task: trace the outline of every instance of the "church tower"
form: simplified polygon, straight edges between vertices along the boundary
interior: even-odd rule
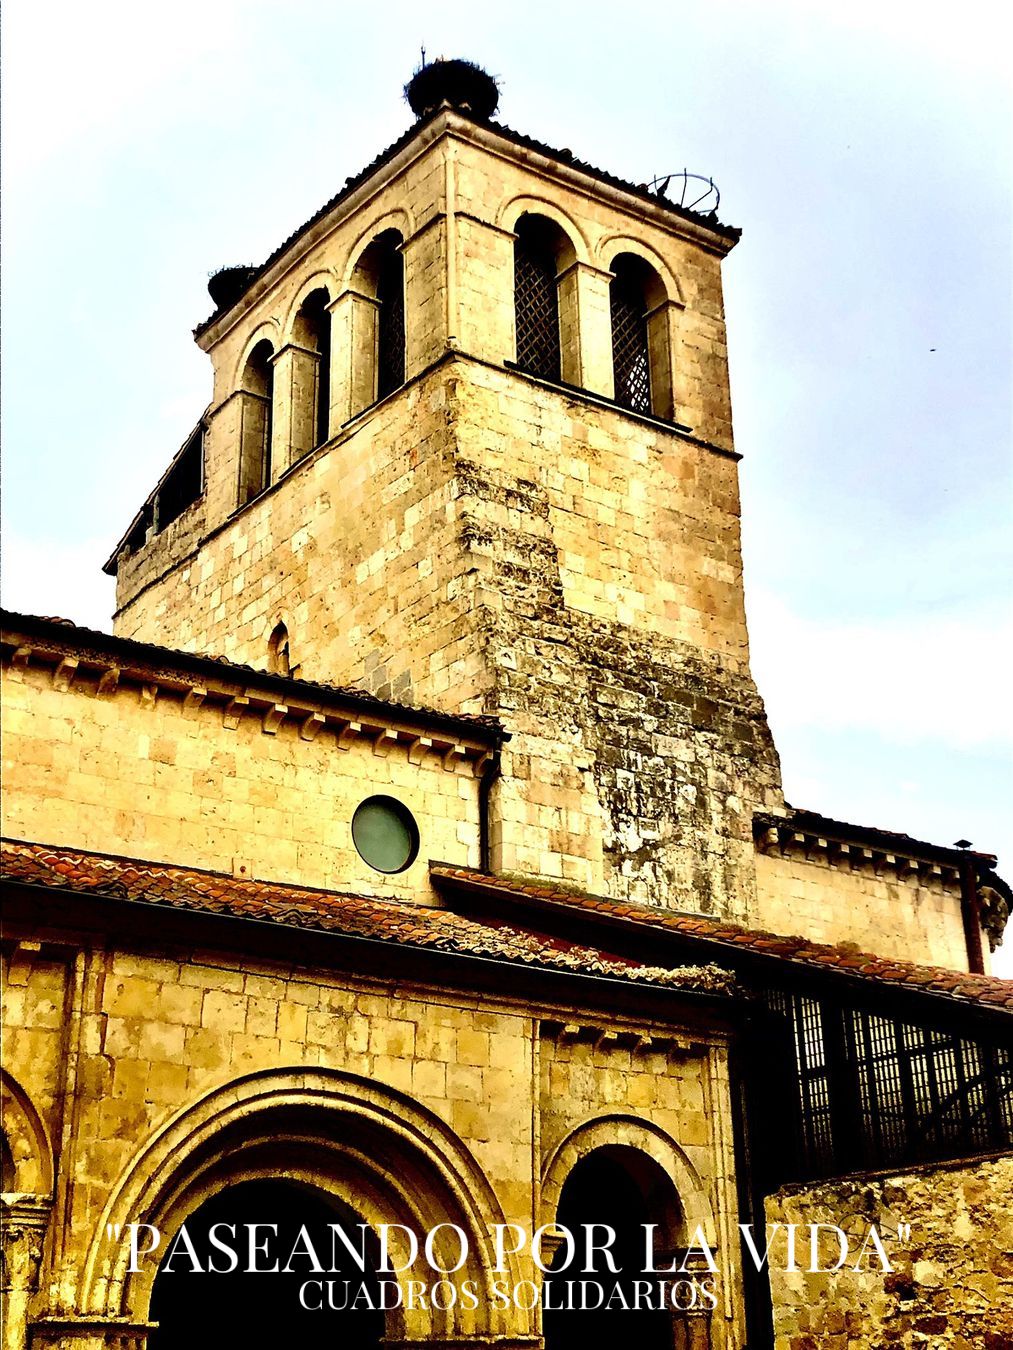
[[[496,82],[464,61],[425,65],[406,89],[417,122],[258,266],[220,271],[209,286],[217,309],[195,332],[214,365],[213,401],[115,550],[118,634],[449,711],[497,714],[511,734],[491,800],[491,868],[557,878],[616,897],[746,920],[754,907],[753,813],[783,810],[776,755],[749,668],[720,269],[739,232],[496,123]]]

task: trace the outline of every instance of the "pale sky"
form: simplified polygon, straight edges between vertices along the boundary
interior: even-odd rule
[[[500,76],[502,121],[636,182],[686,167],[717,180],[723,220],[744,230],[724,269],[736,435],[741,463],[745,563],[754,670],[782,756],[786,793],[792,804],[948,844],[967,837],[1013,879],[1013,800],[1011,466],[1010,120],[1002,4],[797,0],[597,4],[348,4],[309,0],[179,0],[172,6],[6,0],[4,7],[3,603],[109,628],[113,587],[98,569],[210,397],[210,365],[190,332],[211,310],[206,276],[223,264],[259,261],[412,121],[399,93],[420,55],[466,55]],[[1003,965],[1013,975],[1013,940]]]

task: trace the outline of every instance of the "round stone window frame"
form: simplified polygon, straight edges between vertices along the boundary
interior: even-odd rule
[[[373,794],[360,802],[352,816],[350,827],[353,844],[360,858],[372,869],[384,875],[397,875],[407,870],[417,860],[421,844],[419,827],[412,811],[400,800],[388,794]],[[371,857],[369,842],[363,847],[360,838],[356,838],[356,821],[365,808],[382,808],[404,829],[408,839],[408,849],[404,860],[395,866],[384,866],[377,861],[375,852]]]

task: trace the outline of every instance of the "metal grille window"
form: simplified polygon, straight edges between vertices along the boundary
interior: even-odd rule
[[[648,332],[644,286],[633,259],[621,258],[615,263],[615,275],[610,287],[610,298],[615,396],[617,402],[631,411],[651,413],[650,366]]]
[[[377,398],[383,398],[403,385],[405,378],[405,322],[403,257],[395,245],[391,245],[381,263],[377,283],[377,299],[379,303],[377,365]]]
[[[891,1016],[783,990],[767,991],[766,1004],[783,1018],[795,1050],[800,1154],[795,1168],[797,1176],[811,1178],[854,1169],[898,1165],[1013,1147],[1013,1056],[1007,1044],[960,1035],[950,1030],[905,1022]]]
[[[515,244],[515,293],[516,359],[521,369],[546,379],[558,381],[561,375],[560,338],[555,253],[550,240],[535,222],[522,221],[518,228],[518,238]]]

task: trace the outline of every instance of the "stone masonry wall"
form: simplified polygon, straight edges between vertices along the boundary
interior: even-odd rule
[[[513,734],[498,793],[498,866],[559,877],[642,900],[747,917],[752,896],[751,810],[780,803],[776,757],[748,667],[733,461],[680,436],[461,358],[423,378],[340,443],[313,456],[206,542],[201,552],[135,599],[118,621],[122,634],[150,638],[170,631],[183,647],[222,651],[233,659],[262,666],[273,624],[284,617],[301,675],[353,683],[456,711],[495,711]]]
[[[479,865],[479,782],[468,759],[448,771],[439,752],[423,750],[412,763],[406,742],[376,745],[376,737],[355,737],[342,746],[333,728],[320,731],[312,741],[302,738],[298,717],[274,725],[261,712],[228,719],[221,703],[188,709],[181,694],[163,693],[147,702],[136,687],[100,694],[96,680],[81,676],[67,689],[55,688],[51,669],[31,667],[4,674],[4,833],[10,837],[318,887],[336,888],[435,903],[427,871],[429,858],[452,859],[469,866]],[[351,837],[351,817],[362,800],[378,793],[392,793],[412,811],[420,831],[420,856],[404,871],[389,877],[369,867],[357,853]]]
[[[756,861],[757,901],[754,918],[756,926],[778,932],[802,932],[813,941],[835,943],[844,935],[863,949],[885,956],[955,969],[966,969],[968,960],[963,925],[959,884],[915,876],[907,880],[891,868],[879,875],[872,864],[850,866],[802,856],[758,853]]]
[[[895,1236],[898,1223],[910,1223],[910,1237],[886,1245],[894,1272],[872,1269],[825,1274],[773,1272],[772,1283],[776,1350],[917,1350],[1006,1350],[1013,1342],[1013,1157],[1009,1156],[788,1188],[767,1199],[767,1223],[833,1223],[851,1234],[864,1234],[871,1223]]]
[[[101,1227],[123,1193],[136,1196],[124,1220],[150,1219],[172,1195],[207,1194],[207,1152],[218,1140],[217,1115],[241,1106],[241,1148],[223,1134],[214,1188],[261,1174],[273,1130],[257,1123],[260,1108],[269,1114],[282,1082],[296,1092],[305,1075],[340,1073],[352,1112],[357,1093],[383,1096],[395,1128],[353,1142],[374,1169],[373,1180],[349,1178],[365,1205],[376,1204],[378,1180],[401,1136],[396,1122],[409,1114],[434,1149],[447,1147],[436,1126],[448,1128],[477,1167],[467,1199],[485,1225],[501,1216],[531,1232],[538,1222],[539,1175],[544,1159],[588,1113],[568,1121],[558,1116],[563,1103],[544,1100],[538,1066],[539,1013],[523,1001],[385,979],[381,972],[342,973],[209,949],[95,940],[87,949],[59,932],[36,933],[53,954],[41,955],[28,944],[3,971],[4,1065],[26,1098],[42,1110],[58,1163],[53,1218],[31,1316],[98,1310],[95,1274],[110,1254]],[[680,1030],[676,1017],[659,1026],[609,1019],[594,1061],[594,1088],[574,1086],[573,1098],[600,1118],[601,1142],[621,1142],[633,1126],[684,1141],[695,1165],[694,1181],[725,1226],[735,1223],[733,1192],[719,1138],[729,1137],[727,1091],[717,1093],[704,1120],[702,1075],[723,1044]],[[324,1168],[331,1128],[325,1113],[314,1120],[305,1105],[293,1124],[298,1146],[286,1137],[270,1167],[327,1189],[339,1184]],[[409,1189],[427,1184],[421,1176],[391,1175],[391,1196],[405,1187],[415,1212],[446,1221],[448,1196]],[[637,1073],[628,1046],[648,1043],[658,1031],[687,1045],[680,1058],[644,1053]],[[321,1131],[320,1172],[308,1170],[313,1129]],[[578,1004],[550,1008],[562,1022],[584,1017]],[[516,1312],[509,1329],[519,1335],[531,1331],[526,1313]],[[555,1112],[543,1146],[539,1141],[542,1108]],[[144,1321],[144,1291],[124,1311]],[[716,1346],[738,1345],[733,1318]],[[159,1151],[168,1130],[180,1135],[165,1158]],[[518,1269],[523,1278],[536,1275],[525,1258]],[[9,944],[21,935],[7,928]]]

